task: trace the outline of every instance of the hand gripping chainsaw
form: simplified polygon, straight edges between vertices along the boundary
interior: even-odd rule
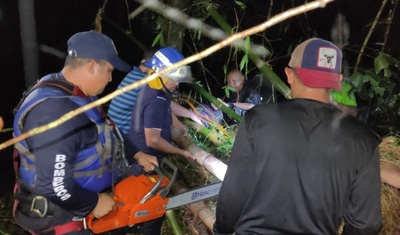
[[[91,213],[85,219],[87,227],[91,229],[96,234],[109,231],[127,226],[131,226],[158,218],[164,215],[166,210],[178,207],[203,200],[218,195],[222,182],[208,185],[194,189],[188,191],[168,198],[169,192],[175,180],[178,171],[177,167],[168,160],[165,157],[159,167],[155,167],[155,171],[158,175],[147,176],[143,175],[135,176],[130,176],[116,184],[114,191],[114,200],[116,204],[116,209],[112,211],[107,215],[97,220]]]

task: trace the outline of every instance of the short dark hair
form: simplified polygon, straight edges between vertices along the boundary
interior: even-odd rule
[[[64,66],[69,66],[72,68],[78,68],[83,66],[93,60],[95,60],[98,64],[103,65],[107,61],[100,59],[83,58],[67,56],[65,60]]]
[[[147,61],[150,60],[155,53],[156,52],[161,48],[157,47],[151,47],[151,48],[144,50],[142,57],[142,61],[143,60]]]

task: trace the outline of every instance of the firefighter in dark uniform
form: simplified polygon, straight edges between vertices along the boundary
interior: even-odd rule
[[[97,219],[107,214],[115,207],[113,198],[105,190],[118,180],[122,173],[121,162],[134,163],[136,159],[146,172],[154,169],[153,163],[157,165],[157,159],[153,156],[140,152],[133,146],[124,146],[123,136],[113,125],[100,108],[92,108],[47,131],[30,137],[15,144],[20,163],[17,173],[17,181],[14,217],[17,224],[33,234],[88,234],[92,232],[84,228],[83,218],[91,212]],[[17,107],[14,123],[14,133],[16,137],[32,129],[52,122],[69,112],[97,100],[96,96],[101,93],[112,77],[113,68],[126,72],[131,67],[119,58],[112,40],[106,35],[92,31],[76,33],[68,41],[68,53],[64,67],[61,72],[43,77],[34,87],[30,89]]]

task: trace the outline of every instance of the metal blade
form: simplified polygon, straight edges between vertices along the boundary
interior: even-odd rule
[[[217,182],[219,183],[216,183],[194,189],[188,191],[171,197],[168,202],[166,209],[170,209],[178,207],[192,203],[204,200],[215,196],[218,195],[222,184],[222,182]]]

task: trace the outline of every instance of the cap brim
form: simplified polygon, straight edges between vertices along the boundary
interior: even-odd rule
[[[300,68],[295,68],[299,77],[303,84],[309,87],[314,88],[328,88],[337,90],[341,91],[341,76],[340,74],[327,72],[308,69]]]
[[[151,68],[152,66],[152,65],[151,61],[146,61],[142,64],[146,67]]]
[[[116,56],[109,60],[106,59],[114,68],[122,72],[127,72],[131,70],[132,68],[132,67],[117,56]]]

